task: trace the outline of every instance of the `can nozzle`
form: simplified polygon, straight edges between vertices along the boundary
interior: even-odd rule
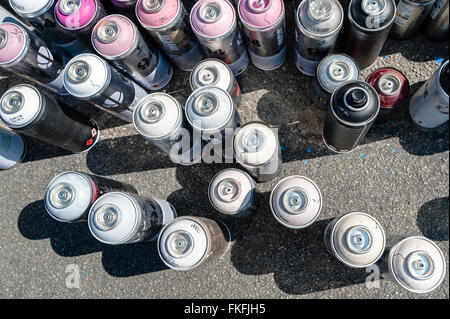
[[[314,20],[319,21],[327,19],[331,15],[332,11],[332,6],[330,1],[328,0],[309,0],[308,5],[308,13],[310,17]]]
[[[76,61],[70,65],[67,72],[69,78],[72,82],[77,83],[84,82],[89,77],[90,73],[90,68],[88,64],[86,62],[82,61]]]
[[[189,254],[192,250],[194,246],[194,242],[192,236],[188,232],[179,230],[181,231],[176,231],[169,235],[167,242],[167,250],[172,257],[177,258],[181,258]]]
[[[196,99],[194,103],[194,108],[196,113],[202,116],[207,116],[213,113],[217,110],[218,106],[218,101],[217,97],[213,94],[209,93],[204,93],[199,96]]]
[[[12,114],[17,112],[21,109],[24,104],[24,97],[22,93],[15,91],[11,91],[11,92],[6,93],[1,102],[1,106],[2,112],[8,114]]]
[[[252,153],[257,152],[263,148],[265,143],[265,139],[264,135],[258,130],[254,129],[245,133],[243,136],[243,143],[245,152],[248,152]]]
[[[250,9],[255,13],[262,13],[268,10],[271,5],[271,0],[247,0],[247,4]]]
[[[118,25],[115,21],[107,20],[100,24],[97,30],[97,36],[100,41],[107,44],[114,42],[118,37],[120,32],[120,29]]]
[[[361,226],[355,226],[351,228],[347,231],[346,242],[349,249],[354,253],[361,254],[366,253],[372,248],[373,238],[371,231],[367,227]]]
[[[222,180],[217,186],[217,190],[218,196],[221,201],[226,202],[228,203],[236,200],[239,196],[241,192],[241,188],[239,184],[236,180],[231,178],[229,178]]]
[[[79,11],[81,3],[81,1],[79,0],[61,0],[61,1],[59,5],[59,10],[62,14],[66,15],[70,15],[75,13]]]
[[[385,10],[386,6],[386,1],[384,0],[364,0],[361,2],[361,6],[364,12],[369,15],[378,15],[382,13]]]
[[[0,28],[0,49],[5,47],[8,41],[8,34],[4,29]]]
[[[205,4],[200,7],[199,12],[200,17],[203,21],[207,23],[211,23],[216,21],[220,18],[221,14],[221,8],[219,4],[215,2],[210,2]]]
[[[118,222],[120,211],[118,208],[112,205],[105,205],[100,207],[94,212],[94,216],[93,220],[94,222],[94,226],[100,230],[104,231],[108,231],[114,228]]]
[[[406,261],[408,270],[412,277],[418,280],[424,280],[428,278],[433,274],[434,270],[434,265],[433,261],[431,257],[427,252],[423,251],[417,251],[412,253],[408,256]]]
[[[357,88],[348,93],[345,100],[348,105],[349,106],[353,108],[359,109],[363,107],[367,104],[368,98],[367,94],[364,90]]]
[[[164,0],[145,0],[142,2],[142,6],[145,11],[149,13],[155,13],[161,10],[164,5]]]
[[[308,197],[305,191],[299,187],[295,187],[287,190],[285,192],[282,200],[284,208],[290,213],[295,214],[299,214],[305,211],[308,205]]]
[[[212,85],[218,82],[219,78],[219,72],[216,67],[212,66],[208,66],[201,69],[198,73],[198,81],[202,86],[211,85]]]
[[[157,101],[153,100],[141,107],[140,112],[139,110],[139,115],[142,121],[149,123],[154,123],[159,121],[164,115],[164,105]]]
[[[75,190],[71,185],[64,183],[60,183],[55,186],[50,192],[50,198],[49,196],[50,203],[54,208],[58,209],[62,209],[68,207],[74,200],[76,196],[75,191]]]

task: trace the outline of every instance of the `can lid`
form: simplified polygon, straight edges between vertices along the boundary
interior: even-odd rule
[[[231,70],[227,64],[220,60],[216,59],[207,59],[202,61],[196,65],[191,73],[190,78],[190,83],[193,90],[196,90],[201,87],[211,85],[217,86],[226,91],[229,92],[233,86],[234,82],[234,76]]]
[[[148,138],[152,139],[156,139],[168,136],[178,127],[180,127],[183,116],[182,108],[176,99],[169,95],[164,93],[152,93],[140,100],[134,111],[133,120],[135,126],[139,133]]]
[[[310,0],[306,1],[302,1],[297,12],[297,24],[301,31],[314,35],[315,36],[328,36],[340,30],[342,25],[344,16],[342,7],[338,1],[334,0]]]
[[[209,184],[209,197],[212,204],[217,210],[225,214],[234,215],[244,211],[249,208],[253,201],[256,189],[256,185],[249,175],[240,170],[231,168],[229,169],[225,169],[216,174]]]
[[[278,152],[278,142],[277,137],[272,130],[265,124],[257,122],[248,123],[239,128],[235,135],[233,143],[235,152],[236,160],[246,165],[253,166],[260,166],[268,163],[276,152]]]
[[[210,131],[221,130],[226,127],[236,112],[233,100],[227,92],[219,87],[208,85],[195,90],[189,97],[186,103],[185,112],[187,120],[192,127],[200,131]]]
[[[394,21],[396,10],[394,0],[351,0],[349,7],[349,19],[363,29],[369,31],[378,31],[390,26]]]
[[[334,54],[326,56],[319,64],[316,73],[318,81],[321,85],[327,92],[331,93],[341,84],[346,81],[353,80],[357,80],[359,75],[359,69],[356,63],[350,56],[342,54]]]
[[[100,197],[90,209],[88,220],[88,226],[93,236],[98,240],[104,243],[113,245],[124,243],[132,236],[133,232],[139,224],[141,216],[139,213],[139,207],[135,200],[128,194],[119,192],[110,192]]]
[[[25,31],[16,24],[7,22],[8,23],[0,23],[0,65],[8,64],[14,62],[22,53],[25,49],[26,45],[26,36]]]
[[[234,8],[229,1],[205,0],[201,0],[196,3],[191,11],[190,18],[192,27],[199,35],[206,37],[219,37],[224,35],[231,30],[235,22],[236,16]]]
[[[357,80],[352,81],[347,81],[341,84],[332,94],[330,104],[330,108],[338,120],[347,125],[354,126],[364,125],[374,120],[378,114],[380,107],[380,103],[378,95],[375,89],[370,85],[364,82]]]
[[[207,250],[210,245],[207,233],[202,224],[195,220],[195,217],[184,216],[186,217],[180,217],[173,220],[163,228],[158,239],[158,251],[161,258],[166,265],[171,268],[177,270],[189,270],[199,265],[206,256]]]
[[[136,7],[136,14],[139,21],[145,26],[149,28],[160,28],[165,26],[172,22],[175,18],[180,10],[182,5],[180,0],[138,0]]]
[[[28,0],[9,0],[9,3],[11,7],[17,14],[22,15],[29,17],[33,17],[35,13],[36,14],[40,13],[43,9],[47,9],[51,7],[54,2],[54,0],[36,0],[32,1]]]
[[[445,268],[446,264],[444,255],[438,246],[430,240],[424,237],[418,236],[413,236],[404,239],[398,243],[390,250],[389,257],[389,269],[396,282],[402,287],[410,291],[417,293],[424,293],[429,292],[437,288],[443,282],[445,275]]]
[[[42,106],[42,96],[36,88],[27,84],[22,84],[11,87],[4,93],[0,101],[0,117],[5,124],[12,128],[21,128],[26,126],[34,120],[38,115]]]
[[[296,176],[289,176],[281,180],[274,188],[271,193],[270,200],[270,206],[275,219],[284,226],[293,229],[298,229],[310,226],[319,216],[322,208],[322,195],[317,185],[311,180],[302,176],[294,175]]]
[[[368,78],[366,82],[373,86],[377,92],[380,99],[380,106],[383,108],[394,108],[399,105],[400,105],[408,98],[409,90],[409,83],[405,76],[399,71],[393,68],[386,67],[375,70]]]
[[[45,194],[45,207],[50,216],[59,221],[64,222],[71,222],[77,220],[82,217],[92,203],[93,199],[93,189],[89,178],[84,174],[72,171],[68,171],[57,176],[48,184]]]
[[[262,29],[270,27],[278,21],[284,17],[285,10],[283,0],[241,0],[238,5],[238,11],[240,19],[244,23],[253,28]]]
[[[87,53],[81,54],[70,60],[64,70],[63,80],[66,90],[71,94],[78,98],[88,98],[100,93],[109,82],[111,77],[111,70],[110,68],[103,59],[94,54]]]
[[[122,55],[128,52],[136,39],[136,34],[135,27],[130,19],[121,15],[109,15],[100,20],[96,25],[92,33],[91,40],[94,49],[101,55],[107,58],[114,58]]]
[[[78,30],[84,27],[90,23],[94,18],[96,14],[97,6],[102,4],[98,1],[92,0],[59,0],[55,8],[55,15],[58,21],[64,28],[72,30]]]
[[[384,251],[385,247],[385,236],[384,231],[380,223],[370,215],[358,212],[352,212],[339,217],[331,232],[332,247],[338,259],[352,267],[359,268],[368,266],[374,263],[380,258]]]

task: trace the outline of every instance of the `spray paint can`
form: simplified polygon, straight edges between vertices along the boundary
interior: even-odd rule
[[[436,0],[400,0],[397,4],[396,10],[396,14],[392,28],[390,33],[391,37],[398,39],[405,39],[409,37],[413,34],[417,32],[423,23],[434,4]]]
[[[228,216],[234,216],[238,217],[242,216],[246,216],[252,213],[257,209],[254,205],[256,193],[256,184],[252,178],[246,173],[238,169],[230,168],[221,171],[214,176],[209,185],[209,199],[212,206],[219,212]]]
[[[299,70],[306,75],[310,76],[314,76],[319,63],[333,48],[343,24],[344,16],[343,9],[337,0],[308,0],[302,2],[299,7],[296,16],[296,27],[295,31],[296,39],[296,65]]]
[[[165,59],[156,49],[150,49],[132,21],[126,17],[121,15],[109,15],[98,22],[93,31],[91,41],[94,48],[102,57],[108,60],[119,69],[122,70],[140,85],[148,90],[157,90],[162,88],[170,82],[172,76],[173,70],[169,63]]]
[[[130,185],[113,180],[76,171],[67,171],[56,176],[48,185],[45,192],[44,201],[45,207],[50,216],[56,220],[67,223],[87,220],[87,216],[92,205],[100,196],[113,191],[122,191],[136,193],[136,190]]]
[[[163,227],[173,220],[177,215],[175,208],[168,202],[164,200],[145,197],[134,194],[123,192],[111,192],[102,196],[94,202],[89,212],[88,219],[88,225],[91,233],[96,239],[105,244],[116,245],[135,243],[144,241],[156,241]]]
[[[171,59],[178,68],[185,71],[191,71],[196,64],[203,59],[204,55],[200,46],[193,32],[189,23],[189,16],[181,1],[182,0],[138,0],[136,7],[136,14],[138,19],[141,24]]]
[[[281,152],[278,138],[277,131],[260,122],[248,122],[239,129],[235,134],[233,143],[236,161],[243,167],[255,178],[257,182],[266,182],[274,179],[281,172],[282,166]]]
[[[190,15],[190,21],[194,32],[208,57],[220,59],[229,65],[230,68],[236,76],[241,74],[248,68],[249,60],[237,22],[236,12],[231,3],[225,0],[220,1],[214,0],[201,0],[196,3],[193,8]]]
[[[370,85],[364,82],[356,80],[357,81],[347,81],[340,85],[332,94],[329,108],[328,108],[322,135],[325,145],[334,152],[339,153],[346,153],[355,149],[368,132],[378,115],[380,107],[380,103],[378,95],[375,89]]]
[[[443,63],[430,79],[422,85],[420,89],[411,97],[409,104],[409,113],[412,120],[418,126],[426,129],[435,128],[445,123],[449,120],[449,83],[450,79],[449,70],[449,62],[448,60]]]
[[[202,139],[214,145],[218,145],[218,150],[223,158],[233,158],[233,137],[235,129],[240,126],[242,121],[230,95],[224,90],[215,86],[208,85],[195,90],[189,97],[185,106],[185,115],[188,123],[194,130],[202,134]]]
[[[118,12],[120,12],[120,14],[124,15],[131,19],[135,19],[136,17],[135,11],[137,0],[110,0],[110,1],[117,11]]]
[[[311,86],[311,98],[315,105],[320,109],[326,111],[329,105],[331,96],[335,89],[345,81],[357,80],[359,76],[359,68],[355,61],[350,57],[344,54],[332,54],[324,58],[319,64],[316,70],[316,76],[312,79]]]
[[[81,54],[69,61],[65,69],[63,78],[65,87],[70,94],[77,98],[88,101],[93,104],[109,112],[115,116],[127,122],[132,122],[132,113],[135,107],[140,100],[147,95],[147,92],[133,81],[127,78],[114,68],[109,65],[101,58],[93,54]]]
[[[226,254],[231,244],[231,236],[228,227],[222,222],[200,217],[184,216],[175,219],[163,229],[158,239],[158,252],[163,262],[172,269],[179,271],[185,271],[194,269]]]
[[[54,13],[56,2],[55,0],[37,0],[33,1],[25,0],[9,0],[10,5],[15,12],[24,19],[28,21],[34,28],[34,32],[42,39],[53,44],[69,56],[74,56],[81,53],[89,51],[89,49],[79,42],[74,39],[70,32],[60,27],[57,23]]]
[[[349,267],[358,268],[364,268],[373,264],[379,260],[385,249],[386,240],[383,228],[379,222],[373,217],[365,213],[357,212],[351,212],[336,218],[329,223],[326,228],[324,234],[325,245],[330,254]]]
[[[98,21],[107,15],[103,6],[99,0],[58,0],[58,1],[55,7],[55,15],[57,23],[64,29],[70,31],[74,37],[87,44],[90,42],[92,32],[94,27]]]
[[[381,50],[393,24],[395,16],[395,5],[394,0],[351,0],[348,12],[349,23],[345,30],[344,39],[345,44],[344,48],[345,52],[353,58],[357,63],[361,70],[370,67],[375,61]]]
[[[192,71],[190,77],[190,85],[193,91],[194,91],[204,86],[213,85],[221,88],[228,92],[232,98],[237,108],[239,106],[241,99],[241,91],[238,83],[233,73],[227,64],[217,59],[205,59],[196,65]]]
[[[0,126],[0,170],[10,169],[22,162],[26,154],[26,144],[23,138],[18,134],[13,131],[5,129]]]
[[[282,225],[291,229],[301,229],[312,225],[319,216],[322,208],[323,202],[322,195],[317,185],[311,180],[302,176],[294,175],[296,176],[289,176],[281,180],[273,189],[270,196],[270,205],[274,218]]]
[[[9,127],[21,133],[28,135],[70,151],[77,153],[86,152],[94,146],[99,138],[99,129],[97,123],[93,120],[64,105],[59,105],[55,98],[43,92],[28,84],[20,84],[12,87],[5,92],[1,98],[0,105],[0,116],[2,121]]]
[[[273,70],[278,68],[285,62],[287,54],[285,30],[285,8],[282,0],[240,0],[238,7],[238,13],[246,39],[247,45],[252,63],[258,68],[264,70]]]
[[[64,57],[60,52],[53,47],[46,44],[39,38],[18,25],[13,23],[8,22],[0,24],[0,66],[15,73],[20,76],[37,83],[47,88],[60,95],[68,95],[63,85],[62,78]]]
[[[434,5],[431,10],[425,22],[425,32],[426,36],[435,41],[441,41],[448,40],[449,34],[449,0],[436,0]]]
[[[445,277],[446,269],[446,264],[445,257],[441,250],[433,241],[421,236],[392,236],[387,239],[386,250],[379,262],[380,270],[383,278],[389,279],[402,288],[414,293],[428,293],[438,288],[442,283]]]
[[[404,107],[407,102],[409,94],[409,83],[405,75],[400,71],[394,68],[388,67],[384,67],[376,70],[367,78],[366,82],[370,84],[377,91],[380,101],[380,112],[378,118],[383,120],[387,120],[391,119]]]

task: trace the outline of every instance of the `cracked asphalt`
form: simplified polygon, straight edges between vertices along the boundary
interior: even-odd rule
[[[27,136],[28,154],[23,163],[10,170],[1,171],[0,210],[0,298],[366,298],[449,298],[448,260],[449,256],[449,140],[448,123],[439,129],[428,131],[420,130],[409,121],[406,109],[389,122],[375,124],[359,148],[352,153],[337,155],[329,152],[322,142],[321,133],[325,113],[314,107],[310,98],[310,79],[299,72],[294,65],[293,42],[293,4],[287,1],[287,16],[289,45],[288,61],[279,70],[264,72],[251,65],[239,79],[243,95],[239,111],[245,121],[258,119],[278,128],[284,164],[280,176],[273,181],[258,185],[258,211],[250,216],[237,219],[223,218],[209,205],[207,189],[210,178],[228,164],[200,164],[189,167],[176,166],[164,155],[138,135],[132,124],[125,124],[101,112],[92,110],[88,104],[64,98],[65,102],[96,117],[102,127],[100,142],[87,154],[72,154]],[[68,170],[77,170],[107,177],[132,184],[142,195],[170,200],[180,214],[224,219],[231,229],[233,240],[231,248],[223,258],[188,272],[176,272],[166,268],[160,260],[154,242],[119,246],[105,246],[91,237],[86,223],[64,224],[52,220],[45,211],[42,200],[46,186],[55,175]],[[379,287],[370,289],[365,286],[366,273],[364,269],[349,269],[328,254],[323,243],[323,229],[332,218],[349,211],[363,211],[379,219],[388,235],[423,235],[435,241],[445,254],[447,274],[442,285],[431,293],[420,295],[410,293],[383,279]],[[271,190],[280,179],[293,174],[303,175],[315,181],[323,193],[324,204],[321,216],[313,226],[295,233],[277,223],[271,214],[268,202]],[[361,73],[360,79],[364,79],[374,70],[382,66],[392,66],[404,71],[411,85],[410,96],[440,67],[436,61],[441,58],[448,59],[448,43],[432,42],[420,33],[408,40],[399,41],[388,39],[375,65]],[[188,73],[176,70],[172,81],[165,91],[171,93],[183,104],[190,92]],[[66,267],[77,264],[81,273],[80,288],[70,289],[66,287]],[[15,83],[25,81],[0,69],[0,94]]]

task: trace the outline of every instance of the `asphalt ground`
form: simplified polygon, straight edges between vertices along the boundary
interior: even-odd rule
[[[284,165],[280,176],[273,181],[258,185],[258,211],[250,216],[237,219],[223,218],[209,205],[207,189],[210,178],[229,164],[200,164],[188,167],[177,166],[137,134],[132,124],[125,124],[101,112],[94,112],[102,128],[100,142],[88,154],[72,154],[27,136],[28,154],[23,163],[10,170],[1,171],[0,212],[0,298],[368,298],[449,298],[448,258],[449,252],[449,142],[448,123],[438,130],[422,131],[409,122],[406,108],[390,122],[375,124],[359,147],[352,154],[334,155],[323,145],[321,135],[325,113],[314,107],[310,99],[310,79],[299,72],[294,65],[292,3],[288,1],[287,10],[289,48],[288,61],[279,70],[264,72],[252,66],[238,79],[243,93],[239,112],[245,121],[258,119],[278,128]],[[54,176],[68,170],[77,170],[107,177],[132,184],[142,195],[166,199],[174,205],[180,215],[205,216],[224,220],[230,227],[233,239],[231,248],[223,258],[188,272],[178,272],[168,269],[159,259],[155,243],[109,246],[101,244],[92,237],[85,223],[65,224],[52,220],[45,211],[42,200],[46,186]],[[322,239],[325,226],[333,218],[349,211],[360,211],[373,215],[383,226],[388,235],[422,235],[434,240],[444,253],[447,261],[446,276],[442,285],[431,293],[421,295],[409,293],[387,280],[381,280],[379,288],[369,288],[364,284],[368,275],[364,269],[355,270],[346,267],[327,253]],[[270,191],[281,178],[295,174],[302,175],[314,180],[322,191],[324,202],[323,210],[317,222],[307,229],[295,233],[277,223],[271,214],[268,202]],[[360,79],[365,79],[371,71],[382,66],[392,66],[404,71],[411,85],[411,95],[435,72],[440,58],[448,59],[448,43],[431,42],[420,33],[405,41],[388,40],[374,66],[362,72]],[[165,90],[184,102],[190,92],[187,72],[175,71],[172,82]],[[80,288],[67,288],[66,279],[70,274],[71,264],[80,269]],[[0,93],[21,79],[0,69]],[[90,113],[90,105],[66,98],[64,102]]]

